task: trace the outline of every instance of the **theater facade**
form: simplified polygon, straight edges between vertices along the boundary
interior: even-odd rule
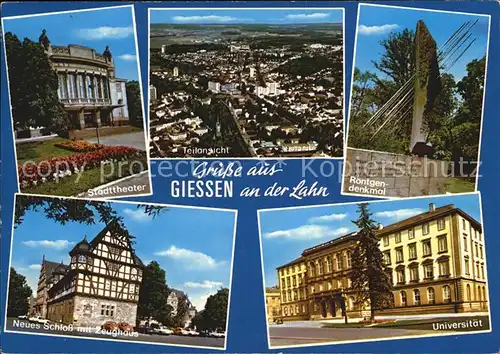
[[[72,44],[65,46],[53,46],[43,32],[40,41],[58,77],[59,84],[58,93],[59,100],[70,117],[74,129],[82,129],[91,127],[129,125],[129,114],[127,102],[126,87],[127,79],[116,78],[114,60],[108,46],[103,53],[97,53],[95,49],[84,46]]]
[[[488,311],[488,297],[484,243],[481,224],[465,212],[451,204],[437,208],[431,203],[428,211],[384,227],[381,224],[376,232],[380,241],[379,246],[384,258],[385,267],[392,280],[393,307],[375,310],[377,315],[413,315]],[[341,318],[346,315],[351,318],[363,318],[369,315],[370,304],[356,305],[356,292],[352,286],[351,273],[352,269],[351,258],[357,237],[356,231],[346,235],[304,250],[298,258],[277,268],[277,272],[281,297],[281,313],[284,320],[315,320]]]

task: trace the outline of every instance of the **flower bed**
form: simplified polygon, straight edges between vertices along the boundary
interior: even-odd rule
[[[70,176],[74,173],[80,173],[85,170],[102,164],[108,162],[125,160],[133,156],[138,156],[142,153],[135,148],[122,146],[105,146],[96,151],[52,158],[53,159],[18,166],[18,170],[19,182],[22,187],[26,187],[32,185]]]
[[[105,146],[101,144],[92,143],[84,140],[68,140],[61,143],[54,144],[55,147],[61,148],[72,151],[77,152],[89,152],[99,150],[101,149]]]

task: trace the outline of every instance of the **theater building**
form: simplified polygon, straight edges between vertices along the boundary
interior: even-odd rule
[[[40,311],[41,315],[54,322],[92,327],[101,327],[106,321],[125,322],[135,326],[140,286],[141,288],[143,263],[135,254],[127,233],[122,230],[116,222],[112,222],[105,227],[94,239],[88,242],[86,237],[76,245],[70,252],[70,265],[58,264],[44,260],[40,274],[39,288],[37,294],[37,305],[45,309],[45,315]]]
[[[52,46],[44,31],[39,40],[40,44],[44,46],[45,52],[49,58],[53,69],[57,74],[59,83],[58,96],[66,111],[69,115],[75,129],[81,129],[99,126],[112,126],[129,124],[129,115],[127,103],[126,86],[127,80],[115,77],[115,67],[113,58],[108,47],[102,54],[91,48],[84,46],[71,44],[67,46]]]
[[[481,224],[472,217],[452,204],[437,208],[431,203],[428,211],[415,216],[384,227],[382,225],[376,230],[386,269],[391,276],[392,282],[393,307],[375,311],[379,315],[413,315],[483,311],[488,310],[487,287],[484,253],[484,241]],[[352,318],[361,318],[369,314],[370,304],[356,305],[356,291],[352,288],[351,273],[351,258],[357,237],[357,233],[351,233],[344,236],[304,250],[301,257],[292,262],[277,268],[282,296],[282,313],[285,320],[307,319],[312,320],[339,318],[346,314]],[[300,292],[292,286],[298,283],[298,279],[303,279],[305,291]],[[302,270],[299,277],[296,270]]]

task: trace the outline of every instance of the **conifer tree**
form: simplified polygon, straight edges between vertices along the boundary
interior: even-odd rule
[[[370,306],[370,317],[373,322],[375,311],[379,309],[387,308],[392,306],[391,280],[385,268],[382,253],[379,247],[379,241],[376,234],[377,227],[375,221],[371,218],[372,214],[369,210],[368,203],[361,203],[358,207],[359,218],[353,222],[359,229],[356,244],[352,254],[352,266],[353,270],[351,274],[352,285],[357,294],[356,305],[361,306],[369,302]]]

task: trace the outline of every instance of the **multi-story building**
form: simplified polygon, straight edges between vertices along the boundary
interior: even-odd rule
[[[376,313],[380,315],[401,315],[487,311],[488,305],[484,242],[481,224],[462,210],[451,204],[437,208],[431,203],[427,211],[407,219],[385,226],[380,225],[376,232],[386,268],[391,277],[392,285],[393,307],[385,309],[377,309]],[[356,293],[351,280],[352,254],[358,235],[354,232],[307,249],[303,251],[301,257],[289,263],[277,268],[282,296],[282,314],[285,320],[334,318],[346,315],[350,317],[363,317],[370,308],[370,304],[357,304]],[[292,280],[298,270],[303,277],[306,291],[300,293]]]
[[[182,322],[184,326],[188,326],[196,314],[197,313],[196,309],[191,302],[185,293],[176,289],[172,289],[167,297],[167,304],[172,307],[171,316],[176,316],[178,312],[181,305],[181,301],[186,301],[187,310],[184,315]]]
[[[58,97],[73,124],[74,128],[79,129],[104,125],[120,125],[129,124],[129,116],[126,92],[126,80],[117,78],[115,74],[115,67],[112,55],[108,46],[102,54],[98,53],[93,49],[82,45],[55,46],[51,45],[45,32],[43,32],[40,41],[59,80]]]
[[[281,293],[279,287],[270,287],[266,288],[265,297],[266,302],[267,318],[268,322],[273,322],[277,318],[281,318]]]
[[[109,224],[90,242],[85,238],[74,246],[70,253],[71,260],[69,265],[43,260],[38,285],[36,312],[51,321],[82,326],[97,327],[103,325],[107,321],[126,322],[135,326],[139,293],[142,280],[143,263],[135,254],[127,233],[122,231],[115,220]]]
[[[307,283],[307,273],[306,258],[300,257],[276,269],[278,270],[279,287],[281,291],[281,314],[286,318],[296,320],[309,318],[309,307]]]

